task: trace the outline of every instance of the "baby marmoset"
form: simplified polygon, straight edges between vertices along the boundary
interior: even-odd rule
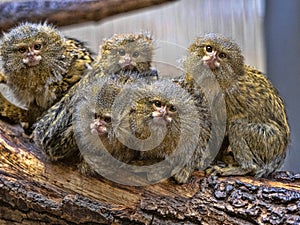
[[[110,39],[104,40],[101,46],[99,55],[96,62],[93,66],[93,69],[79,82],[70,89],[62,99],[51,108],[48,111],[35,125],[34,136],[36,142],[49,157],[53,161],[65,158],[71,155],[79,153],[74,137],[74,129],[72,125],[73,107],[75,102],[82,97],[76,93],[90,86],[99,79],[103,79],[103,77],[108,77],[113,74],[117,76],[125,71],[129,72],[126,76],[122,76],[125,82],[131,71],[134,71],[142,76],[148,76],[152,79],[157,79],[157,72],[151,69],[151,62],[153,54],[153,42],[150,36],[143,34],[116,34]],[[126,64],[123,63],[124,56],[128,57],[127,52],[132,52],[134,48],[134,55],[129,57]],[[125,55],[122,54],[124,50]]]
[[[107,75],[108,74],[116,73],[119,71],[123,71],[128,70],[132,71],[143,72],[151,70],[151,65],[153,54],[153,40],[150,34],[142,33],[135,34],[133,33],[126,34],[115,34],[110,38],[104,40],[100,47],[98,59],[96,65],[103,69]]]
[[[13,91],[18,101],[24,104],[28,109],[28,122],[31,124],[35,122],[39,116],[62,97],[69,89],[72,86],[79,81],[93,60],[89,51],[82,43],[74,39],[66,38],[56,29],[52,26],[45,23],[23,23],[3,34],[0,44],[0,50],[3,63],[3,69],[7,84]]]
[[[273,172],[283,164],[286,154],[287,148],[290,138],[290,131],[283,101],[275,88],[267,78],[262,73],[251,67],[244,65],[244,59],[238,45],[230,39],[218,34],[208,34],[196,39],[194,43],[189,47],[190,57],[186,60],[193,60],[197,59],[209,68],[216,78],[225,97],[227,117],[226,134],[224,142],[228,141],[228,145],[221,149],[220,155],[229,150],[233,152],[234,164],[223,168],[217,167],[213,168],[221,175],[241,175],[248,174],[258,176],[256,177],[266,176]],[[197,77],[197,74],[192,75]]]
[[[153,164],[154,168],[149,171],[151,179],[163,178],[168,175],[173,175],[174,179],[179,183],[186,183],[194,170],[203,169],[211,162],[207,159],[210,157],[207,147],[211,132],[211,125],[209,121],[210,117],[206,100],[203,95],[197,98],[186,90],[178,85],[169,80],[159,80],[149,84],[139,84],[139,86],[133,87],[135,95],[133,95],[131,107],[128,115],[130,132],[138,139],[135,147],[141,151],[140,159],[147,165],[147,160],[157,160],[159,164]],[[117,112],[123,111],[117,107]],[[127,115],[122,117],[126,120]],[[135,138],[133,140],[129,139],[132,143]],[[121,104],[117,104],[121,107]]]
[[[96,172],[100,173],[100,169],[111,172],[112,170],[108,168],[114,165],[109,159],[102,160],[106,151],[114,158],[122,162],[127,163],[134,159],[138,156],[138,152],[127,148],[124,144],[120,142],[116,136],[115,129],[113,126],[113,105],[116,97],[122,93],[123,86],[128,82],[136,82],[135,72],[127,71],[121,73],[100,79],[95,80],[86,88],[79,91],[78,95],[83,96],[82,98],[78,98],[76,102],[74,102],[73,125],[73,138],[79,148],[81,157],[82,160],[78,166],[79,170],[84,174],[93,174]]]

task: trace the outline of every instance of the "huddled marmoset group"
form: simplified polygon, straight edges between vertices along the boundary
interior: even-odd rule
[[[0,95],[0,117],[13,123],[26,122],[35,142],[51,161],[69,161],[75,164],[81,173],[86,175],[101,174],[98,168],[113,166],[101,157],[107,153],[120,162],[132,165],[136,168],[159,165],[149,175],[149,179],[162,172],[159,162],[164,161],[172,168],[167,174],[179,183],[187,183],[194,170],[205,170],[207,174],[224,176],[235,175],[250,175],[258,177],[268,176],[281,167],[284,161],[290,139],[290,130],[283,101],[274,86],[261,72],[244,64],[244,58],[237,43],[221,34],[207,34],[197,37],[189,47],[183,61],[185,73],[175,79],[166,78],[159,75],[159,71],[151,67],[155,47],[152,35],[142,33],[116,34],[102,41],[98,55],[94,56],[84,43],[74,38],[65,37],[57,28],[46,23],[25,23],[19,25],[2,35],[0,42],[1,69],[0,80],[12,90],[18,101],[24,104],[26,108],[21,108],[8,101],[4,96]],[[211,100],[217,102],[215,95],[206,90],[213,90],[216,86],[206,87],[205,92],[201,86],[201,78],[208,72],[216,81],[224,99],[224,114],[225,133],[220,139],[222,144],[217,153],[210,148],[214,134],[219,134],[213,128],[219,125],[212,119],[215,112],[210,109]]]

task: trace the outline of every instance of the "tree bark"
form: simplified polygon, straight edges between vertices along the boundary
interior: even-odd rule
[[[24,21],[35,22],[47,21],[58,26],[62,26],[94,21],[99,21],[104,18],[121,13],[169,2],[176,0],[74,0],[54,1],[32,0],[30,1],[11,1],[0,3],[0,31],[5,31],[19,23]]]
[[[126,186],[114,183],[100,177],[86,177],[79,174],[75,167],[61,163],[50,163],[34,144],[29,137],[25,136],[20,128],[9,125],[4,122],[0,122],[0,224],[129,224],[244,224],[300,224],[300,176],[286,173],[285,180],[279,181],[263,179],[259,180],[249,177],[205,177],[201,171],[194,173],[192,179],[188,184],[178,185],[171,178],[154,185],[139,187]]]

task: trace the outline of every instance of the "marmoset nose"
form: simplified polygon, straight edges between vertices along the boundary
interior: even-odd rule
[[[166,106],[162,107],[164,108],[159,109],[159,111],[161,114],[161,116],[165,116],[167,113]]]
[[[125,64],[126,63],[131,63],[132,59],[131,58],[127,53],[124,57]]]
[[[35,55],[36,54],[32,51],[31,50],[30,48],[27,54],[28,57],[31,57]]]

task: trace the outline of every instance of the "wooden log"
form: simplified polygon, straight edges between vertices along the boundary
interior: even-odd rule
[[[99,21],[104,18],[121,13],[128,12],[134,10],[169,2],[176,1],[174,0],[76,0],[50,1],[33,0],[29,1],[7,1],[0,3],[0,31],[5,31],[19,23],[25,21],[34,22],[47,21],[58,26],[62,26],[94,21]]]
[[[221,178],[204,176],[203,171],[195,172],[189,184],[179,185],[169,179],[153,185],[138,187],[126,186],[115,183],[100,177],[86,177],[81,175],[74,166],[61,163],[50,163],[34,144],[30,138],[25,135],[19,127],[12,126],[0,121],[0,224],[121,224],[244,224],[300,224],[300,176],[289,173],[280,174],[281,179],[285,175],[286,180],[277,181],[264,179],[258,180],[251,177],[227,177]]]

